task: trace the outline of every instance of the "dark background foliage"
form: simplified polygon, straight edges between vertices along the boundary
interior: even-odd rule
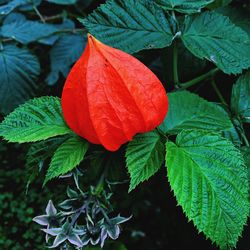
[[[127,193],[128,185],[124,184],[118,186],[112,199],[116,210],[127,216],[133,213],[133,218],[126,224],[119,240],[129,249],[159,250],[168,249],[172,250],[189,249],[216,249],[202,234],[198,234],[192,223],[188,223],[180,207],[176,207],[176,202],[166,180],[166,172],[162,170],[147,182],[139,186],[136,190],[129,194]],[[44,235],[40,232],[39,227],[31,220],[35,215],[42,214],[49,199],[55,202],[65,199],[66,183],[60,180],[51,183],[45,188],[41,188],[44,176],[42,172],[31,185],[26,194],[27,177],[25,167],[25,156],[27,148],[0,142],[0,160],[1,164],[0,175],[0,249],[20,250],[25,249],[47,249],[44,245]],[[23,8],[19,7],[14,9],[13,12],[24,14],[28,19],[39,21],[39,15],[44,16],[47,24],[61,24],[64,18],[74,22],[76,27],[64,28],[56,35],[60,37],[67,36],[77,36],[70,40],[70,47],[77,51],[81,51],[84,45],[85,36],[83,27],[75,18],[84,17],[104,1],[79,0],[74,5],[60,5],[51,3],[43,0],[37,7]],[[47,45],[33,41],[26,44],[16,41],[12,38],[0,38],[0,46],[14,45],[18,48],[26,48],[39,58],[41,70],[32,95],[18,100],[15,105],[19,104],[32,97],[46,95],[60,96],[66,75],[68,71],[67,67],[60,72],[58,80],[48,80],[49,73],[57,74],[56,66],[60,63],[55,55],[50,59],[51,50],[58,44]],[[153,70],[161,79],[169,91],[173,89],[171,72],[172,48],[140,52],[136,56]],[[179,44],[180,50],[180,71],[181,81],[184,82],[200,74],[208,71],[211,67],[210,63],[196,59]],[[216,77],[216,83],[228,103],[230,98],[232,85],[237,78],[220,73]],[[203,82],[197,87],[193,87],[192,91],[211,101],[219,101],[209,82]],[[237,249],[242,250],[249,249],[250,240],[249,229],[245,228],[242,238],[239,242]],[[230,8],[250,12],[248,0],[239,1],[235,0],[230,3]],[[14,105],[6,102],[9,106],[4,106],[1,98],[0,117],[13,110]],[[15,99],[20,97],[15,91],[5,92],[0,87],[1,95],[10,95]],[[77,59],[77,55],[70,51],[71,58],[67,58],[68,68]],[[127,174],[124,166],[117,163],[115,167],[121,171],[125,180]],[[0,15],[0,26],[6,16]],[[0,1],[1,5],[11,1]],[[96,184],[94,178],[89,184]],[[79,37],[83,36],[82,41],[78,42]],[[219,5],[224,1],[217,1]]]

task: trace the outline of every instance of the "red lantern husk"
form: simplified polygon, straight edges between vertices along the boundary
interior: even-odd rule
[[[107,149],[111,151],[116,151],[123,144],[131,140],[135,134],[147,132],[152,130],[162,123],[167,113],[168,107],[168,99],[164,88],[158,78],[144,65],[134,57],[124,52],[106,45],[102,43],[89,34],[88,37],[88,43],[84,52],[80,58],[73,67],[67,78],[62,95],[62,107],[64,118],[71,129],[80,136],[95,144],[101,144]]]

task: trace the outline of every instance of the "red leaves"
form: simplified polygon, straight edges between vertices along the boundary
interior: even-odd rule
[[[73,67],[67,79],[63,90],[62,99],[62,107],[65,120],[71,129],[79,135],[85,138],[95,144],[101,144],[107,149],[111,151],[115,151],[123,144],[131,140],[135,134],[147,132],[161,124],[165,117],[168,109],[168,102],[166,93],[161,83],[158,79],[148,68],[135,58],[128,54],[103,44],[92,36],[88,35],[88,43],[83,54]]]

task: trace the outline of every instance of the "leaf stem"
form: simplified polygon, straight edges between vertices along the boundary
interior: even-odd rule
[[[178,53],[177,42],[174,42],[173,49],[173,74],[174,82],[175,86],[179,86],[179,82],[178,69]]]
[[[33,8],[36,13],[40,19],[43,23],[46,23],[46,21],[38,9],[34,4],[33,7]]]
[[[187,82],[183,83],[179,83],[179,87],[182,89],[185,89],[190,87],[206,79],[215,75],[219,70],[220,69],[216,68],[214,69],[213,69],[206,73],[191,80]]]
[[[250,145],[248,140],[245,134],[245,132],[242,132],[241,134],[242,138],[244,141],[245,145],[249,147]]]
[[[215,80],[213,78],[211,82],[213,88],[214,88],[215,91],[222,104],[225,104],[223,105],[227,106],[227,104],[219,89],[216,84]]]

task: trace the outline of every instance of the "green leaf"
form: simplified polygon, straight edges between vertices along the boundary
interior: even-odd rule
[[[156,131],[154,131],[147,133],[143,134],[139,134],[133,138],[133,140],[128,144],[126,152],[126,160],[128,171],[130,175],[131,179],[130,185],[129,192],[133,190],[138,184],[148,179],[158,171],[162,164],[164,160],[164,146],[159,135]]]
[[[0,135],[6,140],[10,142],[16,142],[20,143],[42,141],[40,140],[45,140],[51,137],[72,133],[65,123],[62,113],[60,99],[56,97],[42,97],[40,98],[36,98],[27,102],[14,110],[13,112],[8,115],[0,125]]]
[[[83,160],[86,153],[88,149],[88,142],[77,136],[70,138],[61,145],[56,151],[53,157],[52,158],[49,168],[47,172],[44,184],[45,184],[50,180],[59,176],[67,173],[75,168]]]
[[[217,10],[215,10],[219,13],[224,15],[225,16],[229,17],[230,20],[237,26],[238,26],[244,30],[250,35],[250,26],[249,11],[243,7],[244,8],[234,7],[236,8],[228,6],[226,7],[220,8]]]
[[[209,4],[213,2],[215,0],[156,0],[155,2],[160,6],[165,9],[168,10],[173,10],[177,11],[181,13],[192,14],[192,13],[201,12],[201,9],[205,7]]]
[[[160,125],[160,129],[165,133],[172,134],[176,134],[185,129],[200,129],[220,131],[229,129],[233,126],[228,116],[222,108],[213,103],[207,101],[195,94],[191,93],[187,91],[179,91],[168,94],[169,100],[169,110],[164,122]]]
[[[232,73],[234,74],[241,73],[243,69],[250,67],[250,40],[248,34],[243,30],[232,23],[229,18],[215,12],[205,12],[197,16],[187,16],[185,20],[185,28],[182,35],[182,40],[187,48],[196,56],[202,59],[204,58],[216,64],[221,70],[228,74]]]
[[[241,76],[233,86],[231,100],[231,109],[234,114],[240,117],[243,122],[250,123],[250,71],[245,74],[246,75]]]
[[[183,131],[177,136],[176,143],[170,142],[166,143],[166,162],[168,174],[168,178],[177,200],[178,204],[182,206],[184,212],[190,221],[191,219],[199,232],[204,232],[204,234],[223,249],[228,249],[235,246],[238,239],[241,234],[249,213],[248,190],[247,170],[244,164],[244,161],[240,151],[235,148],[232,143],[218,135],[203,131],[195,130],[197,131]]]
[[[36,81],[40,73],[40,67],[38,59],[33,55],[26,49],[22,49],[17,47],[13,45],[6,45],[0,52],[0,104],[0,112],[6,114],[13,110],[18,104],[22,103],[31,97],[34,96],[37,85]]]
[[[71,34],[73,35],[65,35],[59,38],[54,45],[51,50],[50,53],[51,71],[46,80],[48,84],[48,85],[52,85],[56,83],[58,81],[60,73],[62,73],[65,78],[69,73],[72,64],[79,58],[83,51],[84,47],[86,43],[86,37],[85,37],[81,35]]]
[[[46,0],[49,2],[62,5],[71,5],[76,3],[78,1],[76,0]]]
[[[105,43],[129,53],[134,53],[144,49],[162,48],[170,45],[173,39],[173,35],[171,31],[169,23],[165,16],[163,11],[155,5],[153,1],[147,0],[109,0],[84,19],[80,20],[86,27],[93,36]]]
[[[22,20],[15,21],[6,23],[4,23],[0,30],[0,35],[7,38],[11,38],[21,43],[26,44],[36,41],[40,39],[51,35],[58,31],[58,30],[55,25],[41,23],[37,21],[31,21],[26,19],[22,19]]]
[[[54,137],[56,138],[51,138],[47,140],[38,142],[31,145],[27,153],[25,166],[27,179],[28,179],[27,188],[30,183],[34,181],[37,176],[42,169],[46,160],[50,158],[54,153],[57,148],[68,138],[65,137]]]

